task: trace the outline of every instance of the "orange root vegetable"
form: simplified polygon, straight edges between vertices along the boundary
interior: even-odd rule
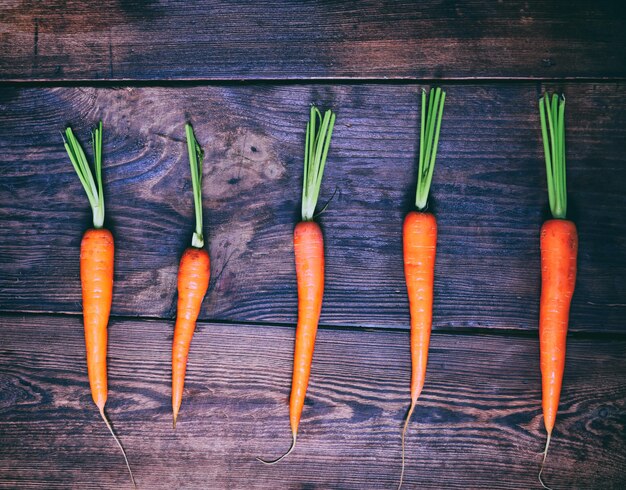
[[[551,103],[549,95],[540,99],[540,115],[545,154],[550,206],[553,219],[546,221],[542,226],[540,238],[542,284],[541,289],[539,328],[540,344],[540,363],[542,378],[542,406],[547,438],[539,475],[539,481],[544,488],[548,488],[541,478],[545,463],[558,409],[564,371],[570,306],[575,287],[577,267],[578,237],[575,224],[566,219],[567,203],[565,165],[564,99],[554,95]]]
[[[203,299],[208,288],[210,275],[210,262],[207,250],[190,247],[184,253],[180,262],[178,277],[178,297],[177,316],[174,333],[172,352],[172,398],[173,422],[175,427],[182,400],[187,362],[192,338]]]
[[[136,487],[133,475],[125,452],[105,414],[104,410],[108,395],[106,356],[107,358],[108,324],[111,309],[114,275],[114,241],[111,232],[103,227],[104,221],[104,201],[102,185],[102,122],[92,133],[95,164],[95,179],[82,148],[70,128],[66,128],[64,144],[73,166],[84,188],[92,208],[94,228],[86,231],[81,242],[80,265],[83,305],[83,315],[88,375],[92,397],[102,418],[122,453],[134,487]]]
[[[434,168],[446,93],[437,88],[431,90],[427,107],[426,93],[422,91],[422,106],[420,140],[420,152],[416,198],[417,211],[411,211],[405,218],[403,229],[403,253],[405,277],[410,309],[411,328],[410,333],[410,346],[412,370],[410,391],[411,402],[401,434],[402,456],[402,469],[398,488],[402,487],[405,465],[405,437],[409,422],[424,386],[432,325],[433,309],[434,274],[437,238],[437,224],[434,215],[425,211]]]
[[[335,119],[335,115],[328,109],[323,118],[317,108],[312,106],[310,120],[307,126],[306,138],[304,183],[302,197],[302,221],[297,224],[294,231],[294,248],[298,293],[298,320],[296,331],[292,384],[289,407],[292,442],[287,452],[275,460],[269,461],[256,458],[267,465],[278,463],[293,451],[296,444],[298,429],[304,405],[310,375],[316,336],[321,311],[324,288],[324,246],[321,228],[313,219]]]
[[[204,297],[208,289],[210,277],[210,265],[209,254],[204,248],[201,191],[203,152],[196,140],[191,125],[186,124],[186,132],[192,180],[196,221],[196,227],[192,239],[192,246],[185,250],[180,262],[178,277],[178,297],[177,314],[172,349],[172,395],[173,427],[175,428],[182,400],[187,363],[191,342]]]
[[[112,301],[114,258],[114,243],[111,231],[101,228],[87,230],[84,235],[81,244],[80,264],[83,304],[84,330],[87,356],[88,374],[93,400],[98,408],[103,411],[107,398],[107,367],[106,363],[108,334],[107,328]]]

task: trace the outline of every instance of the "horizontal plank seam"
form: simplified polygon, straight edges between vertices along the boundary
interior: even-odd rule
[[[469,327],[446,328],[433,328],[433,335],[487,336],[496,336],[526,338],[536,338],[538,334],[537,330],[507,328]],[[294,329],[296,324],[281,322],[245,321],[217,319],[202,319],[196,323],[201,326],[206,326],[212,324],[228,326],[273,327]],[[390,333],[406,335],[408,332],[408,328],[377,326],[362,327],[354,325],[320,324],[318,329],[327,330],[362,332],[373,332]],[[626,341],[626,332],[596,332],[584,331],[568,331],[568,338],[580,340],[609,340]],[[81,313],[32,312],[4,311],[0,313],[0,318],[38,317],[73,318],[82,316]],[[174,322],[174,318],[165,318],[150,316],[137,316],[111,315],[110,320],[114,321],[157,322]]]
[[[91,79],[59,80],[0,79],[0,87],[13,88],[27,87],[32,88],[77,87],[111,88],[122,87],[184,87],[207,86],[223,86],[294,85],[326,85],[330,84],[339,85],[414,85],[440,83],[449,85],[502,84],[537,83],[617,83],[626,81],[626,76],[622,77],[515,77],[431,78],[283,78],[231,79],[227,78],[205,79],[200,78],[186,79],[165,79],[161,80],[143,79],[120,79],[98,80]]]

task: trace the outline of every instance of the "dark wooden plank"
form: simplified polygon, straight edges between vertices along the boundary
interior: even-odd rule
[[[287,448],[289,440],[287,397],[290,383],[293,329],[286,328],[201,324],[193,342],[183,406],[176,432],[172,431],[169,392],[171,323],[159,321],[113,321],[110,327],[108,412],[129,454],[140,488],[355,488],[393,488],[399,478],[400,430],[407,406],[409,375],[408,337],[406,333],[319,330],[310,388],[296,451],[283,463],[269,469],[254,460],[255,455],[274,456]],[[537,474],[544,437],[540,405],[540,382],[537,339],[505,336],[466,336],[433,334],[428,379],[407,440],[407,488],[496,489],[539,488]],[[27,316],[1,318],[0,336],[0,486],[26,488],[122,488],[128,485],[122,458],[95,411],[87,386],[81,322],[78,317]],[[625,342],[570,340],[561,406],[545,477],[556,488],[585,489],[622,489],[626,483],[626,457],[624,433],[626,423]]]
[[[206,80],[334,78],[447,78],[626,77],[626,51],[625,9],[623,3],[610,0],[589,1],[565,1],[519,0],[500,2],[429,0],[420,2],[383,0],[356,3],[341,1],[303,2],[214,0],[190,4],[181,0],[134,1],[104,0],[95,9],[91,2],[56,0],[45,2],[5,1],[0,16],[0,80]]]
[[[87,126],[103,116],[107,218],[117,243],[114,315],[172,318],[175,310],[176,272],[180,255],[189,242],[194,223],[183,124],[190,117],[207,152],[204,185],[206,219],[213,277],[201,318],[240,321],[294,323],[297,304],[291,233],[298,218],[305,122],[309,102],[333,105],[339,112],[320,201],[339,191],[321,219],[326,238],[327,276],[322,323],[339,325],[407,327],[408,315],[401,251],[401,220],[413,201],[418,127],[418,87],[376,85],[338,86],[314,85],[295,87],[242,87],[91,89],[86,88],[18,89],[4,93],[0,123],[0,311],[81,312],[78,261],[81,234],[90,224],[88,203],[62,146],[60,131],[70,121],[87,142]],[[547,213],[547,197],[534,84],[486,86],[449,86],[438,164],[433,183],[433,208],[438,217],[440,234],[436,272],[435,328],[537,328],[539,286],[538,230]],[[579,278],[572,308],[571,330],[622,331],[626,321],[626,197],[623,186],[626,181],[626,84],[567,84],[570,208],[580,230]]]

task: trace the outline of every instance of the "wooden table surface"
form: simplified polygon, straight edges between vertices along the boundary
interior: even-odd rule
[[[580,234],[579,275],[572,305],[564,386],[545,477],[554,489],[626,489],[626,37],[626,6],[614,1],[500,1],[457,0],[333,2],[129,0],[28,2],[0,0],[0,488],[130,488],[124,462],[91,401],[86,372],[78,259],[81,236],[92,220],[87,200],[63,147],[60,133],[69,122],[84,142],[99,117],[104,123],[104,174],[108,225],[116,239],[115,288],[109,332],[109,413],[142,489],[395,489],[400,471],[400,431],[409,401],[408,307],[402,269],[401,224],[414,196],[419,127],[419,91],[435,84],[446,88],[447,97],[431,203],[439,223],[433,331],[426,384],[407,437],[406,489],[534,489],[545,437],[542,418],[537,327],[540,283],[539,228],[549,213],[536,98],[547,89],[567,94],[568,202]],[[311,103],[337,110],[337,120],[320,199],[334,198],[320,220],[326,238],[326,290],[311,379],[296,452],[278,466],[264,467],[253,458],[280,454],[289,446],[288,405],[297,299],[291,234],[299,211],[305,124]],[[193,231],[193,211],[184,129],[190,120],[207,154],[203,182],[205,222],[213,274],[191,350],[183,406],[176,431],[171,430],[170,357],[178,260]]]

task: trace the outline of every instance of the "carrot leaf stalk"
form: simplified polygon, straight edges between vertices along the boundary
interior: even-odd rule
[[[87,160],[86,156],[79,142],[75,136],[71,128],[67,127],[65,131],[64,142],[65,147],[72,164],[84,188],[92,208],[94,228],[99,229],[103,227],[105,214],[102,181],[102,121],[100,121],[97,126],[92,132],[92,142],[95,165],[95,179]]]
[[[193,189],[196,224],[194,233],[192,237],[192,247],[201,248],[204,246],[203,231],[202,196],[202,169],[204,153],[196,139],[191,125],[188,122],[185,127],[186,129],[186,134]]]
[[[539,105],[541,126],[545,157],[550,208],[553,217],[559,219],[565,219],[567,208],[566,176],[565,141],[564,111],[565,107],[565,97],[555,94],[551,97],[547,94],[539,99]]]
[[[438,87],[431,89],[427,97],[426,91],[422,89],[421,106],[421,116],[420,139],[418,170],[417,182],[416,199],[415,203],[418,210],[423,211],[427,206],[428,197],[432,180],[438,146],[440,132],[446,93]]]
[[[302,194],[302,221],[311,221],[314,216],[326,161],[336,116],[331,110],[327,110],[322,118],[321,112],[313,105],[310,111],[310,120],[307,124],[305,143],[304,170],[304,180]]]

